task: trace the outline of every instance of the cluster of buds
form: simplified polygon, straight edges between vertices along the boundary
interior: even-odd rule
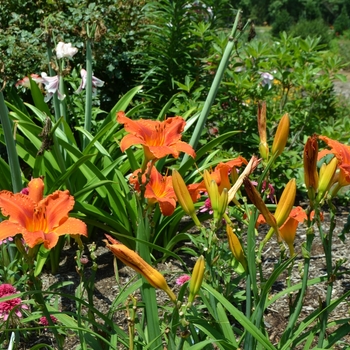
[[[336,150],[332,152],[325,150],[318,152],[318,139],[321,139],[335,147],[338,147],[343,150],[344,145],[342,145],[336,141],[327,138],[323,136],[318,136],[314,135],[309,137],[305,145],[303,163],[304,161],[304,181],[308,192],[308,196],[312,207],[323,201],[333,184],[338,183],[336,190],[332,192],[333,196],[341,186],[348,184],[348,181],[343,182],[338,180],[345,178],[340,175],[345,173],[341,167],[345,157],[343,156],[337,157],[338,154]],[[327,164],[323,163],[319,171],[317,168],[317,161],[325,155],[333,152],[336,156]],[[338,166],[340,168],[338,172],[337,171]]]
[[[274,139],[272,147],[271,152],[273,159],[277,158],[283,151],[286,145],[288,137],[290,123],[289,116],[286,112],[282,117],[278,125]],[[259,136],[260,140],[259,149],[260,154],[264,161],[268,161],[269,157],[269,147],[267,142],[266,121],[266,101],[259,103],[258,110],[258,128]]]

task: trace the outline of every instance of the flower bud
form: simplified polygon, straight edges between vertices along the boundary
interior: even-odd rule
[[[337,168],[338,162],[337,158],[334,157],[330,162],[330,163],[325,166],[322,166],[320,172],[319,184],[318,189],[318,193],[316,199],[318,202],[322,199],[324,195],[329,189],[332,183],[332,180],[334,175]]]
[[[273,156],[274,154],[276,158],[278,156],[283,152],[283,151],[286,145],[288,139],[289,129],[290,122],[288,113],[287,113],[282,116],[282,117],[277,128],[276,132],[271,151]]]
[[[238,238],[233,231],[232,227],[230,225],[226,225],[226,231],[228,239],[229,246],[232,253],[237,261],[244,267],[245,271],[247,271],[247,263],[245,255],[240,242]]]
[[[198,259],[194,267],[192,274],[192,276],[189,283],[189,293],[188,304],[190,305],[193,301],[195,297],[198,293],[202,284],[203,279],[205,270],[205,261],[203,256],[201,255]]]
[[[119,242],[108,235],[105,235],[109,241],[104,240],[108,249],[111,250],[114,255],[126,265],[130,267],[143,276],[153,287],[161,289],[166,292],[172,301],[176,304],[176,297],[168,285],[163,275],[158,271],[152,267],[138,255],[138,254]]]
[[[306,187],[308,191],[308,196],[311,202],[314,200],[316,191],[317,191],[319,178],[318,176],[317,167],[318,147],[317,136],[313,135],[312,137],[309,137],[305,145],[304,150],[303,162],[304,166],[304,179]]]
[[[258,130],[260,139],[259,150],[261,157],[266,161],[268,158],[269,152],[269,148],[267,143],[266,128],[266,101],[261,102],[263,103],[259,103],[258,108]]]
[[[185,183],[182,177],[178,171],[174,169],[172,172],[172,182],[175,194],[176,194],[177,198],[178,201],[185,213],[190,216],[196,225],[196,226],[200,226],[201,225],[199,220],[197,216],[196,217],[195,209],[191,196]]]
[[[247,177],[243,179],[243,181],[246,193],[251,201],[260,212],[262,214],[266,221],[266,223],[272,227],[278,232],[278,229],[275,217],[271,214],[266,205],[262,199],[259,192],[257,191],[255,187]]]
[[[278,226],[279,227],[285,222],[289,215],[293,207],[295,199],[296,193],[296,181],[295,179],[291,179],[286,186],[282,194],[278,204],[274,215]]]

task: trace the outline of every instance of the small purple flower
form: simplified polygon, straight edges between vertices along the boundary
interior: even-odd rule
[[[87,76],[87,72],[85,69],[81,69],[80,73],[82,78],[81,83],[79,87],[75,92],[76,93],[80,93],[86,86]],[[92,76],[92,91],[94,95],[97,93],[97,87],[101,87],[104,85],[104,81],[101,80],[94,76]]]
[[[12,309],[16,308],[15,313],[18,317],[22,317],[21,309],[28,309],[28,305],[22,304],[21,298],[17,297],[6,301],[0,302],[0,319],[3,318],[5,322],[6,321]],[[1,285],[0,286],[0,298],[3,297],[13,295],[17,293],[17,290],[12,285],[8,284],[3,284]]]
[[[45,86],[47,93],[44,100],[46,102],[48,102],[57,91],[58,97],[58,99],[63,100],[65,97],[65,95],[62,95],[59,90],[59,77],[58,75],[54,76],[49,76],[44,72],[43,71],[41,75],[43,80],[44,81],[42,81]]]
[[[182,275],[176,279],[176,284],[180,286],[181,286],[185,283],[190,280],[190,276],[188,275]]]
[[[270,73],[265,72],[261,74],[261,78],[262,78],[261,84],[263,87],[267,85],[268,85],[268,89],[270,89],[272,85],[274,78]]]

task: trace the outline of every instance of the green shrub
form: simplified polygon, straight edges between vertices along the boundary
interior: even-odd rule
[[[305,40],[308,36],[315,37],[320,37],[320,43],[328,46],[332,37],[329,27],[327,26],[321,18],[310,21],[306,20],[307,19],[302,19],[290,29],[289,33],[293,36],[299,36]]]
[[[288,31],[291,26],[293,23],[293,19],[292,17],[287,10],[281,10],[276,16],[272,24],[272,30],[271,32],[273,36],[278,36],[279,34],[280,33],[284,31]]]
[[[350,28],[350,19],[349,17],[345,6],[343,6],[340,14],[336,19],[334,23],[334,29],[336,33],[341,34],[346,30]]]

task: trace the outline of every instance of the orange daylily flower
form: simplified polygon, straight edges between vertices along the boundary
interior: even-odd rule
[[[0,208],[4,216],[10,217],[0,223],[0,240],[15,236],[17,234],[22,234],[25,243],[31,248],[39,244],[43,243],[46,249],[51,249],[57,244],[59,237],[66,234],[87,236],[87,228],[85,223],[78,219],[68,217],[68,213],[73,209],[74,203],[74,197],[70,195],[68,190],[64,191],[57,190],[43,199],[44,183],[41,178],[35,178],[28,183],[28,195],[20,193],[15,194],[6,190],[0,191]]]
[[[172,180],[172,176],[162,176],[154,166],[149,170],[150,162],[146,172],[147,173],[150,171],[149,177],[149,181],[147,183],[147,177],[145,173],[142,176],[142,183],[147,185],[145,187],[144,197],[148,199],[149,204],[159,203],[160,209],[163,215],[168,216],[172,215],[175,209],[176,205],[176,195],[173,187]],[[139,182],[139,174],[142,170],[140,168],[133,173],[129,179],[129,182],[134,186],[137,191],[141,191],[141,185]]]
[[[280,235],[284,241],[285,241],[289,248],[291,257],[292,256],[294,256],[294,248],[293,244],[295,239],[296,231],[299,223],[302,222],[307,219],[307,216],[304,210],[299,206],[292,209],[287,219],[284,223],[280,228]]]
[[[243,156],[239,156],[225,163],[219,163],[215,168],[210,174],[212,180],[216,182],[219,188],[220,195],[225,187],[228,191],[232,187],[229,176],[231,171],[236,171],[236,167],[240,167],[244,164],[247,166],[248,162]],[[199,183],[188,185],[188,189],[191,195],[192,200],[195,202],[200,198],[200,192],[206,192],[207,190],[204,180]]]
[[[326,143],[332,150],[322,150],[318,155],[318,160],[319,160],[328,154],[333,154],[338,160],[338,167],[340,171],[339,173],[338,182],[343,186],[350,184],[350,146],[341,143],[335,140],[333,140],[325,136],[320,135],[318,138]]]
[[[178,116],[164,120],[166,121],[158,121],[142,119],[135,121],[127,117],[124,112],[120,111],[117,114],[117,122],[123,124],[125,129],[129,134],[124,137],[121,141],[120,146],[123,152],[131,146],[139,144],[143,146],[147,161],[155,159],[160,159],[171,154],[173,157],[178,158],[180,152],[185,152],[195,159],[195,153],[192,147],[188,144],[186,142],[180,141],[186,122],[182,117]]]

